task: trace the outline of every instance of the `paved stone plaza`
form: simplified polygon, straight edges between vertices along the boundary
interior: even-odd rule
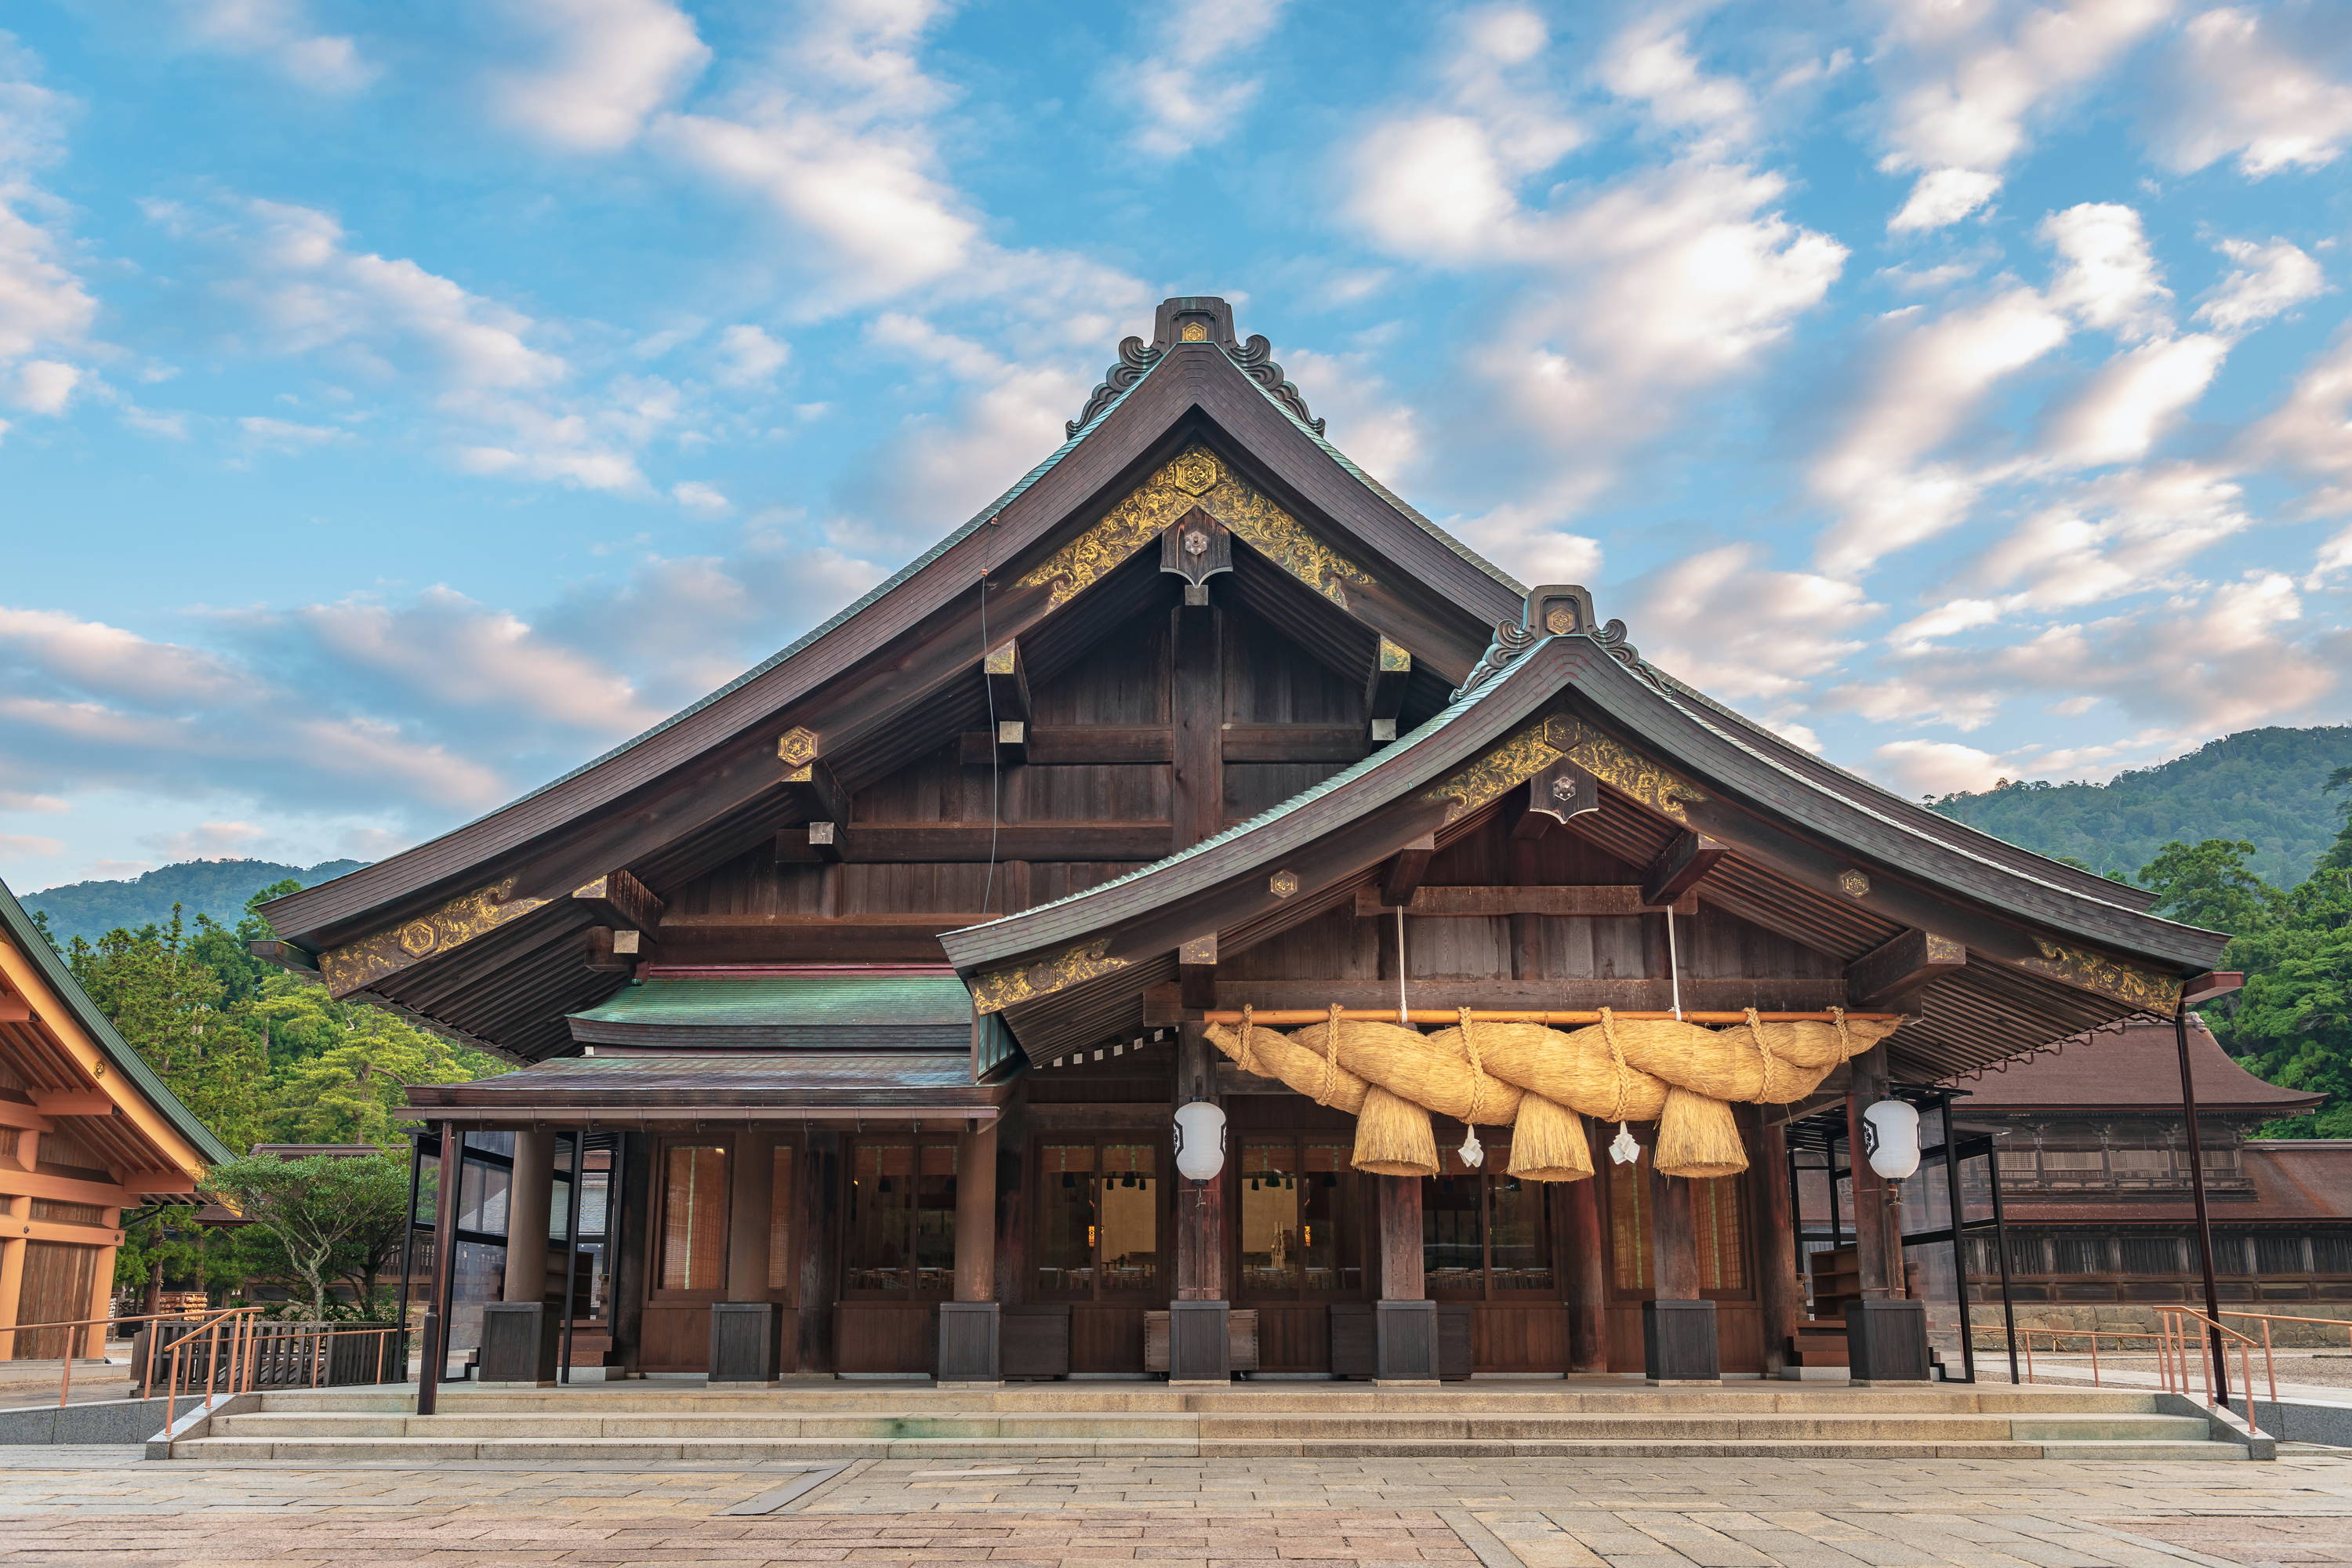
[[[1332,1568],[1417,1562],[1526,1568],[2104,1568],[2352,1562],[2352,1457],[2295,1451],[2273,1463],[2157,1465],[1999,1460],[1916,1462],[1774,1459],[1049,1460],[1001,1464],[868,1460],[814,1472],[799,1468],[578,1466],[563,1472],[489,1464],[350,1466],[332,1471],[263,1463],[146,1462],[137,1448],[0,1448],[0,1565],[67,1564],[139,1568],[425,1563],[485,1568],[511,1564],[691,1565],[981,1563],[1061,1568],[1104,1562]]]

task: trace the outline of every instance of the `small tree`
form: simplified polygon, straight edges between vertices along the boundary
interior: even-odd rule
[[[319,1155],[289,1160],[253,1155],[215,1166],[205,1182],[205,1194],[237,1210],[280,1257],[289,1273],[308,1286],[313,1319],[326,1318],[330,1281],[341,1279],[372,1279],[383,1257],[386,1237],[398,1237],[406,1218],[407,1173],[405,1161],[391,1156],[342,1157]]]

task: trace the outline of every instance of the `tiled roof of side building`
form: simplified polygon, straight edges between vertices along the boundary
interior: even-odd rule
[[[98,1007],[6,885],[0,882],[0,923],[12,945],[25,954],[54,994],[59,997],[79,1026],[106,1057],[110,1066],[131,1082],[208,1162],[218,1163],[235,1158],[234,1153],[176,1098],[164,1083]]]
[[[1958,1111],[2043,1108],[2179,1110],[2181,1104],[2177,1041],[2172,1024],[2128,1022],[2093,1030],[2061,1042],[2057,1047],[1961,1082],[1969,1097],[1958,1103]],[[2225,1051],[2202,1021],[2192,1013],[2189,1031],[2193,1085],[2201,1111],[2256,1109],[2285,1113],[2315,1106],[2326,1098],[2263,1081]]]

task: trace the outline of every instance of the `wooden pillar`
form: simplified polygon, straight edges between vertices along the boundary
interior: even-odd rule
[[[446,1373],[449,1315],[453,1286],[461,1168],[461,1136],[453,1123],[446,1121],[439,1123],[433,1257],[423,1333],[423,1352],[415,1409],[417,1415],[431,1415],[436,1411],[438,1388]]]
[[[1203,1183],[1177,1178],[1177,1258],[1176,1300],[1225,1300],[1225,1267],[1227,1247],[1226,1181],[1223,1175]],[[1205,1038],[1204,1026],[1185,1023],[1180,1029],[1173,1102],[1177,1107],[1199,1100],[1215,1100],[1213,1063],[1222,1058]]]
[[[1171,716],[1172,730],[1172,788],[1173,848],[1182,848],[1215,835],[1223,827],[1223,729],[1225,705],[1222,667],[1222,630],[1219,612],[1211,606],[1181,606],[1172,612],[1171,643]]]
[[[838,1205],[843,1140],[840,1131],[818,1126],[809,1131],[796,1198],[802,1241],[798,1322],[798,1369],[804,1373],[834,1373],[836,1369],[834,1336],[834,1319],[839,1271],[841,1213]]]
[[[1866,1300],[1900,1299],[1904,1294],[1898,1217],[1891,1207],[1895,1195],[1893,1187],[1870,1168],[1864,1152],[1864,1110],[1887,1094],[1888,1072],[1884,1045],[1874,1047],[1852,1060],[1847,1104],[1848,1148],[1852,1173],[1859,1281],[1862,1297]]]
[[[614,1345],[624,1377],[641,1374],[643,1313],[653,1252],[651,1233],[656,1175],[653,1157],[654,1135],[645,1131],[622,1132],[614,1163],[618,1181],[621,1237],[614,1267],[610,1310]]]
[[[1423,1178],[1375,1174],[1379,1222],[1380,1299],[1383,1300],[1420,1300],[1425,1299],[1423,1224]]]
[[[554,1133],[544,1127],[515,1131],[508,1208],[508,1236],[501,1300],[511,1302],[543,1302],[547,1295],[548,1239],[551,1208]]]
[[[107,1319],[110,1313],[114,1274],[119,1246],[110,1244],[98,1247],[90,1299],[85,1310],[85,1316],[97,1321],[79,1333],[85,1342],[80,1353],[89,1358],[103,1360],[106,1353]],[[113,1208],[104,1213],[103,1221],[110,1228],[119,1226],[121,1211]]]
[[[1555,1184],[1563,1246],[1566,1249],[1570,1371],[1599,1372],[1610,1370],[1606,1307],[1610,1258],[1606,1253],[1600,1205],[1600,1179],[1591,1176],[1584,1180]]]
[[[1375,1174],[1381,1293],[1375,1307],[1375,1382],[1386,1384],[1433,1384],[1439,1376],[1439,1345],[1435,1304],[1427,1300],[1423,1267],[1423,1178]]]
[[[1656,1167],[1654,1150],[1648,1163],[1654,1292],[1643,1307],[1645,1374],[1653,1384],[1719,1381],[1720,1363],[1714,1303],[1703,1298],[1697,1252],[1692,1184],[1688,1179],[1663,1174]]]
[[[731,1159],[725,1298],[730,1303],[768,1301],[772,1228],[773,1162],[776,1138],[773,1132],[746,1129],[734,1136]]]
[[[959,1135],[957,1149],[957,1207],[954,1254],[954,1300],[961,1302],[995,1301],[995,1234],[998,1125],[992,1120]]]
[[[1759,1188],[1761,1226],[1756,1250],[1761,1275],[1759,1295],[1764,1347],[1764,1372],[1769,1378],[1781,1376],[1789,1365],[1790,1342],[1804,1321],[1804,1299],[1795,1263],[1797,1218],[1783,1124],[1764,1120],[1759,1111],[1741,1106],[1741,1113],[1754,1124],[1752,1167]]]
[[[16,1335],[10,1331],[19,1319],[23,1276],[28,1243],[22,1237],[0,1237],[0,1360],[14,1359]],[[11,1205],[30,1200],[0,1196],[0,1215],[14,1217]]]

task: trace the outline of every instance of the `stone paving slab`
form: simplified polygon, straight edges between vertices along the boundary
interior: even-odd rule
[[[541,1468],[491,1464],[315,1469],[265,1464],[145,1463],[131,1450],[48,1450],[0,1461],[0,1568],[206,1568],[403,1564],[753,1567],[810,1563],[1063,1568],[1098,1563],[1197,1564],[1199,1568],[1389,1568],[1421,1563],[1479,1568],[2263,1568],[2352,1563],[2352,1458],[2320,1454],[2233,1467],[1991,1461],[1890,1464],[1848,1461],[1072,1460],[961,1465],[864,1460],[770,1514],[727,1511],[779,1489],[790,1470],[771,1467]]]

